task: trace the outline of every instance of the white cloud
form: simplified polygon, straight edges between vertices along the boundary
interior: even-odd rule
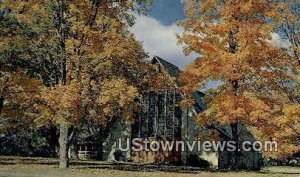
[[[134,26],[129,30],[135,34],[137,39],[143,43],[143,46],[146,51],[151,56],[157,55],[158,56],[181,68],[182,68],[187,64],[191,62],[196,56],[186,56],[184,55],[182,46],[177,44],[176,34],[181,34],[184,30],[178,26],[174,24],[170,26],[165,26],[155,19],[147,16],[137,16],[136,22]]]
[[[136,22],[134,26],[130,28],[130,31],[134,33],[137,39],[142,42],[144,48],[149,54],[152,57],[156,55],[166,60],[182,69],[184,68],[184,66],[192,61],[196,58],[196,53],[189,56],[185,56],[183,52],[183,47],[179,45],[176,38],[176,34],[182,34],[183,30],[182,28],[174,24],[169,26],[164,26],[157,20],[151,17],[142,15],[136,15]],[[269,42],[274,45],[279,47],[288,48],[290,45],[289,41],[280,37],[277,33],[273,33],[272,38]]]
[[[271,37],[273,38],[269,41],[272,45],[273,45],[277,47],[283,48],[287,48],[286,49],[290,47],[291,45],[291,44],[288,39],[284,39],[277,33],[272,33]]]

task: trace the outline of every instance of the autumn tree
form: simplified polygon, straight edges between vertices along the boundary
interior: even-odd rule
[[[276,30],[283,40],[287,41],[288,46],[285,46],[293,60],[291,63],[293,67],[290,69],[288,74],[290,78],[288,84],[281,85],[285,88],[284,91],[291,103],[291,104],[287,105],[285,109],[286,115],[287,116],[284,122],[281,122],[281,127],[288,127],[286,131],[290,131],[294,132],[291,137],[290,134],[282,135],[284,139],[288,140],[293,143],[297,145],[300,143],[300,131],[299,112],[299,105],[300,101],[299,96],[299,87],[300,89],[299,80],[300,53],[300,27],[299,29],[300,21],[300,17],[299,12],[300,2],[296,0],[282,0],[282,2],[288,2],[288,3],[283,13],[280,14],[282,20],[278,25]]]
[[[291,50],[295,59],[299,62],[297,63],[300,64],[300,48],[299,50],[300,44],[300,5],[299,1],[295,0],[283,0],[283,2],[288,2],[288,4],[289,4],[285,10],[285,11],[289,12],[288,15],[284,15],[288,13],[284,13],[280,15],[282,15],[282,20],[278,27],[278,31],[281,35],[282,33],[283,38],[288,39],[291,45]]]
[[[42,128],[35,126],[35,117],[31,115],[34,111],[35,98],[39,93],[39,89],[42,85],[42,80],[28,76],[26,70],[17,69],[16,71],[0,71],[0,93],[2,98],[0,110],[0,122],[1,144],[0,153],[3,155],[17,155],[28,156],[30,155],[47,156],[55,155],[55,149],[56,141],[51,141],[54,139],[51,133],[53,129],[44,127]],[[46,137],[44,133],[50,133]]]
[[[189,0],[185,0],[185,5],[186,19],[179,24],[185,29],[184,34],[178,38],[186,47],[184,51],[188,54],[193,52],[198,54],[198,57],[190,64],[186,68],[180,79],[184,84],[182,90],[185,95],[199,89],[204,86],[210,81],[215,80],[220,81],[220,86],[212,89],[210,93],[207,93],[207,104],[208,108],[197,116],[198,122],[208,128],[217,130],[221,135],[229,140],[233,140],[239,147],[239,125],[245,126],[260,139],[270,140],[278,140],[280,147],[280,143],[289,144],[289,140],[282,137],[284,133],[286,138],[295,136],[295,132],[289,127],[283,125],[284,122],[291,121],[299,121],[299,117],[291,106],[291,101],[285,93],[285,87],[288,83],[290,78],[288,70],[295,63],[287,51],[271,44],[272,34],[276,32],[276,27],[282,20],[283,12],[285,12],[286,4],[273,0],[266,1],[256,0],[226,0],[222,1],[216,0],[205,0],[201,1]],[[238,147],[230,158],[231,164],[228,168],[234,169],[238,168]],[[294,144],[281,151],[289,152],[293,152],[300,149]],[[223,125],[230,125],[230,134],[225,133],[218,128]]]
[[[83,119],[91,119],[96,120],[105,125],[108,122],[115,116],[121,116],[127,118],[132,118],[131,114],[135,108],[135,102],[140,90],[144,90],[151,87],[155,82],[148,81],[154,78],[149,73],[151,67],[143,61],[146,55],[141,46],[127,30],[128,26],[133,24],[135,18],[128,12],[131,10],[143,11],[145,8],[144,4],[148,2],[144,0],[132,1],[101,1],[97,0],[93,1],[88,0],[84,1],[67,1],[63,0],[55,1],[33,1],[23,1],[19,3],[12,1],[6,1],[0,5],[9,11],[19,23],[32,27],[38,39],[43,39],[47,44],[51,42],[50,48],[44,47],[47,61],[53,61],[53,67],[49,69],[51,77],[53,81],[44,88],[39,97],[39,101],[34,105],[36,110],[39,111],[36,118],[36,122],[54,122],[60,126],[60,167],[64,168],[68,167],[68,159],[67,154],[69,145],[68,140],[69,129]],[[33,56],[37,53],[44,54],[37,48],[28,52]],[[43,40],[36,43],[43,44]]]
[[[23,122],[19,124],[1,124],[1,130],[9,129],[14,126],[17,127],[26,126],[34,122],[33,118],[28,114],[32,108],[31,104],[34,104],[34,96],[39,92],[37,88],[38,88],[42,85],[41,80],[28,77],[25,71],[20,69],[14,72],[0,72],[0,92],[2,98],[0,108],[0,112],[1,122],[4,122],[6,118],[11,122]],[[21,120],[21,117],[28,117],[23,120]]]
[[[48,29],[47,23],[43,25],[43,28],[37,28],[39,25],[31,26],[17,19],[9,7],[5,5],[4,1],[0,1],[0,8],[1,15],[0,26],[0,36],[1,40],[0,45],[0,78],[1,86],[0,93],[1,99],[0,124],[1,133],[8,135],[15,130],[21,133],[29,129],[34,130],[37,132],[51,131],[56,129],[53,125],[49,125],[48,128],[42,128],[36,125],[35,127],[34,118],[30,112],[35,112],[33,106],[37,97],[40,93],[39,87],[43,85],[49,86],[56,84],[58,69],[57,65],[53,59],[55,55],[54,54],[57,49],[52,40],[47,36],[48,32],[44,29]],[[39,34],[41,34],[42,29],[45,35],[37,35],[38,29],[39,29]],[[49,142],[54,142],[53,147],[57,144],[49,138]],[[54,153],[56,148],[52,148],[52,156]]]

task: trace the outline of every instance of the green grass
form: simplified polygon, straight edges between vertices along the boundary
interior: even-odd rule
[[[222,172],[202,170],[200,168],[184,167],[172,166],[152,165],[130,164],[128,163],[116,164],[98,161],[72,161],[70,168],[66,170],[62,170],[58,169],[58,159],[42,158],[32,158],[10,157],[0,157],[0,177],[5,176],[19,177],[21,175],[33,177],[41,176],[42,177],[56,177],[58,172],[60,177],[76,176],[93,177],[141,177],[273,177],[300,176],[300,174],[285,174],[291,171],[298,171],[300,168],[276,167],[271,167],[265,172]],[[270,171],[277,172],[272,174]],[[283,172],[279,173],[278,174],[278,170]],[[279,169],[284,168],[286,169]]]

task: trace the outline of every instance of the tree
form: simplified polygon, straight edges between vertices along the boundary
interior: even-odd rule
[[[148,74],[155,70],[143,61],[146,56],[140,44],[135,40],[134,36],[127,31],[127,27],[133,23],[133,16],[128,13],[130,9],[144,10],[146,0],[128,1],[102,1],[96,0],[92,1],[88,0],[82,1],[67,1],[63,0],[55,1],[38,1],[32,0],[15,4],[13,1],[5,1],[2,5],[20,24],[24,24],[31,27],[38,39],[42,39],[48,44],[48,40],[52,44],[44,47],[47,61],[52,61],[53,67],[49,68],[47,76],[51,75],[53,81],[46,85],[40,95],[37,102],[34,106],[37,112],[36,122],[54,122],[60,126],[60,167],[64,168],[68,167],[68,159],[67,155],[70,137],[68,137],[70,128],[81,122],[82,119],[94,119],[105,125],[108,122],[115,116],[131,117],[130,114],[135,110],[135,100],[138,96],[140,90],[144,90],[155,86],[155,82],[148,81],[155,77]],[[39,47],[29,51],[31,60],[37,54],[43,54]],[[37,45],[42,42],[38,40]],[[40,60],[45,57],[39,57]]]
[[[45,35],[38,36],[36,30],[26,24],[19,21],[7,6],[1,0],[0,5],[1,18],[0,23],[1,48],[0,49],[0,90],[1,100],[0,117],[0,125],[1,133],[3,133],[5,142],[12,142],[15,146],[4,147],[4,149],[13,152],[18,152],[13,148],[16,146],[24,146],[21,144],[17,144],[19,139],[29,140],[34,137],[29,136],[40,136],[39,133],[52,132],[56,128],[52,125],[45,127],[37,126],[35,119],[34,119],[36,111],[33,106],[40,93],[40,88],[43,84],[48,86],[55,84],[57,77],[57,65],[53,59],[55,48],[55,46],[50,38],[46,39],[47,34],[50,34],[44,29],[48,29],[47,24],[43,25]],[[46,137],[51,149],[45,155],[55,156],[56,137],[55,132]],[[24,153],[30,153],[24,151],[31,149],[29,148],[23,147]],[[25,132],[33,132],[30,134],[24,136]],[[20,132],[16,134],[11,132]],[[40,35],[42,30],[39,30]]]
[[[282,2],[288,2],[288,5],[284,13],[281,14],[282,19],[278,26],[276,31],[280,34],[282,38],[288,41],[290,45],[286,47],[288,51],[293,59],[292,66],[289,73],[290,79],[288,84],[283,85],[285,92],[284,92],[288,97],[291,103],[285,107],[286,117],[284,122],[281,122],[281,127],[288,127],[287,129],[294,132],[291,136],[284,134],[282,138],[291,142],[297,145],[300,143],[300,132],[299,111],[298,113],[300,100],[299,99],[299,77],[300,55],[300,27],[299,29],[300,21],[299,9],[300,5],[298,0],[293,0],[285,1],[287,0],[282,0]]]
[[[275,31],[277,26],[281,21],[286,4],[273,0],[268,1],[252,0],[242,0],[238,1],[234,0],[227,0],[223,1],[215,0],[205,0],[201,1],[185,0],[185,5],[186,19],[179,23],[185,30],[182,36],[179,37],[180,42],[186,45],[185,52],[188,54],[195,51],[199,56],[191,64],[187,66],[184,72],[181,76],[181,81],[185,84],[182,89],[185,95],[202,87],[212,80],[217,80],[221,82],[221,85],[212,89],[212,92],[207,94],[207,102],[208,108],[197,116],[198,123],[207,127],[218,130],[221,136],[234,141],[239,146],[238,142],[240,137],[238,126],[241,125],[245,126],[262,139],[275,140],[286,143],[289,142],[284,139],[280,130],[285,132],[285,136],[294,137],[296,133],[286,126],[281,126],[284,122],[295,119],[299,122],[299,116],[296,116],[292,108],[287,108],[292,104],[285,92],[285,87],[289,80],[288,68],[295,63],[291,58],[287,51],[275,46],[270,43],[271,36]],[[229,168],[234,169],[238,167],[238,147],[235,152],[230,158],[231,164]],[[230,136],[219,129],[220,125],[230,125],[231,132]],[[285,149],[284,152],[294,151],[300,148],[294,144],[289,149]],[[294,114],[290,118],[288,114]]]
[[[283,2],[288,2],[289,4],[288,8],[285,10],[289,12],[290,13],[283,13],[286,14],[290,14],[288,15],[282,15],[283,19],[281,23],[279,24],[278,31],[281,34],[287,39],[288,39],[291,44],[291,50],[295,59],[299,62],[297,63],[300,64],[300,48],[299,50],[300,44],[300,29],[299,24],[300,26],[300,21],[299,9],[300,5],[298,1],[296,0],[283,0]]]

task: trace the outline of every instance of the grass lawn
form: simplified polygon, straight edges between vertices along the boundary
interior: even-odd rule
[[[269,167],[260,172],[218,172],[201,170],[200,168],[185,167],[154,165],[122,164],[116,164],[104,162],[86,161],[76,161],[72,162],[70,168],[66,170],[57,169],[58,163],[57,159],[33,158],[7,157],[0,157],[0,177],[281,177],[292,176],[290,177],[300,176],[300,167]],[[289,173],[295,173],[293,174],[287,174]]]

